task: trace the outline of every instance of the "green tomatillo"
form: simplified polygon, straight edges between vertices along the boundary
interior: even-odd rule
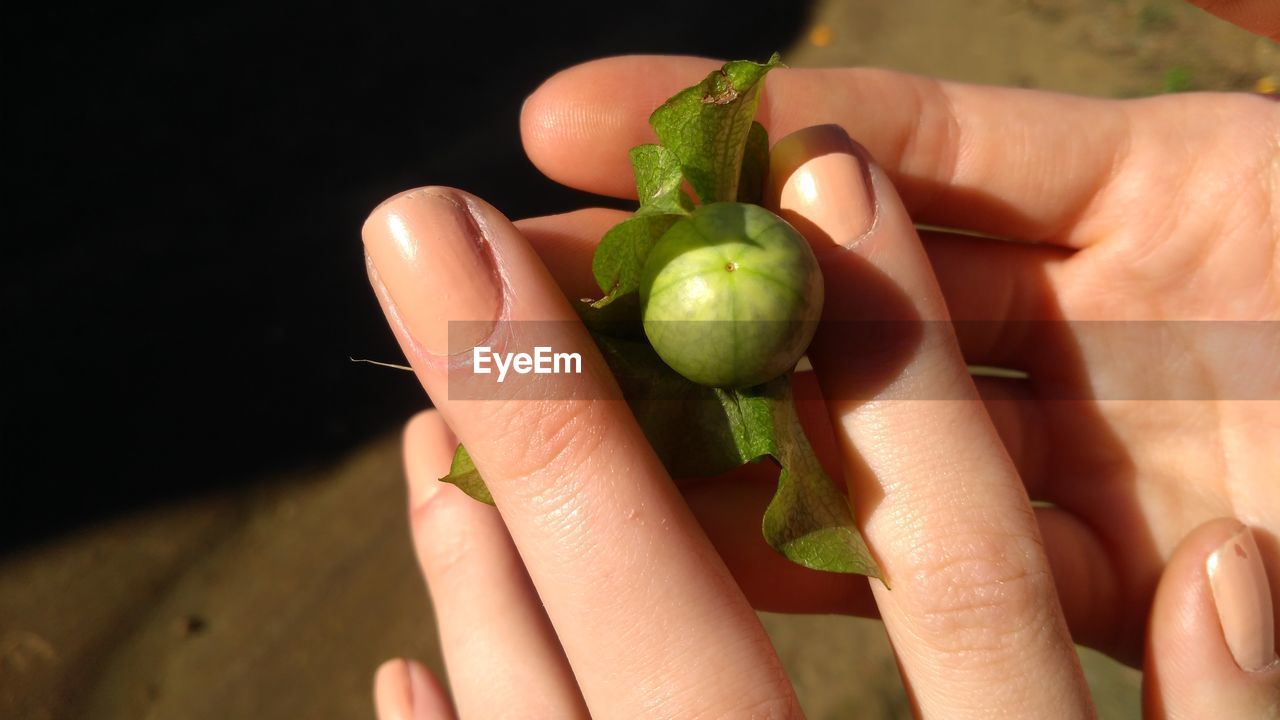
[[[758,205],[721,201],[697,208],[691,215],[675,222],[654,246],[645,263],[638,287],[644,330],[657,354],[672,368],[689,380],[712,387],[745,388],[765,383],[791,370],[807,348],[821,316],[824,292],[821,272],[813,253],[803,236],[783,219]]]

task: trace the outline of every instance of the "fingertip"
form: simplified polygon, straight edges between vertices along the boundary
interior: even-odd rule
[[[676,92],[696,82],[723,62],[698,57],[627,55],[592,60],[560,71],[546,80],[525,101],[521,111],[520,124],[523,145],[528,158],[543,174],[561,184],[599,194],[624,198],[636,197],[626,150],[636,145],[655,142],[657,137],[646,121],[650,114]]]
[[[770,175],[781,180],[788,178],[803,164],[816,157],[832,153],[854,154],[855,143],[844,128],[835,124],[822,124],[804,127],[778,139],[771,150],[770,157]],[[776,187],[772,189],[776,194],[782,187]]]
[[[1203,524],[1184,539],[1168,562],[1157,589],[1148,626],[1144,686],[1145,703],[1155,717],[1264,717],[1268,708],[1280,707],[1280,663],[1251,672],[1241,665],[1264,665],[1251,656],[1264,652],[1274,659],[1274,632],[1270,593],[1250,530],[1234,518],[1219,518]],[[1223,549],[1231,560],[1257,562],[1256,571],[1246,566],[1223,567]],[[1239,659],[1232,652],[1232,644],[1250,644],[1250,657]],[[1243,603],[1243,595],[1253,596]]]
[[[404,659],[396,658],[383,662],[375,672],[373,692],[377,720],[412,720],[412,694],[408,665]]]
[[[1248,672],[1256,672],[1280,665],[1275,648],[1275,630],[1270,585],[1260,551],[1253,533],[1248,527],[1242,526],[1213,550],[1206,560],[1206,568],[1211,593],[1226,643],[1238,666]]]
[[[452,720],[456,715],[446,692],[435,675],[421,663],[414,660],[405,660],[408,670],[413,706],[414,720]]]
[[[443,688],[430,671],[418,661],[396,658],[384,662],[375,673],[374,686],[375,709],[378,720],[446,720],[456,717]]]
[[[601,155],[596,149],[604,143],[595,142],[598,137],[612,137],[625,127],[627,107],[616,104],[600,102],[598,88],[604,79],[613,74],[610,66],[616,57],[577,65],[561,71],[547,79],[524,101],[520,116],[521,137],[526,154],[535,167],[553,180],[578,188],[584,180],[574,171],[585,163],[604,163],[615,169],[620,167],[622,160]],[[625,193],[630,173],[621,173],[620,179],[609,184],[609,191]]]
[[[871,175],[872,169],[869,155],[839,125],[825,124],[806,127],[781,138],[772,150],[766,201],[807,237],[822,260],[824,251],[834,246],[853,250],[876,228],[879,209],[883,202],[875,197]]]
[[[438,438],[443,438],[451,441],[455,440],[452,432],[437,409],[430,408],[416,413],[406,424],[404,432],[404,438],[406,445],[415,444],[425,441],[434,441]]]
[[[402,436],[403,454],[411,507],[418,507],[427,501],[440,488],[438,479],[449,472],[453,455],[457,446],[457,439],[438,411],[431,409],[416,414],[406,425]]]

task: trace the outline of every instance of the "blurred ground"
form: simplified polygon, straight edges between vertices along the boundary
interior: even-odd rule
[[[1221,21],[1180,0],[971,0],[962,4],[925,0],[820,2],[808,37],[784,57],[789,64],[800,66],[877,65],[964,81],[1040,88],[1105,97],[1128,97],[1174,90],[1252,90],[1263,77],[1280,75],[1280,46]]]
[[[332,468],[264,486],[223,491],[114,521],[28,549],[0,561],[0,716],[20,718],[371,718],[370,675],[381,658],[412,655],[440,668],[430,612],[409,548],[396,438],[390,437],[362,449]],[[807,37],[783,55],[791,66],[878,65],[971,81],[1036,87],[1106,96],[1128,96],[1187,89],[1251,89],[1267,75],[1280,72],[1280,52],[1275,43],[1251,37],[1175,0],[983,0],[941,4],[931,0],[819,2]],[[766,624],[812,718],[897,718],[910,716],[883,633],[875,622],[844,618],[767,616]],[[1086,666],[1104,718],[1138,717],[1138,675],[1088,652]]]

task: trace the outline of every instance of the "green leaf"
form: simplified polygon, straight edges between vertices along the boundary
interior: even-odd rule
[[[650,116],[650,121],[662,143],[679,158],[683,173],[703,204],[721,201],[734,201],[738,198],[744,150],[753,123],[764,76],[781,62],[776,52],[765,65],[744,60],[731,62],[706,77],[701,83],[676,94]]]
[[[610,229],[601,240],[593,259],[593,274],[605,296],[592,305],[599,310],[635,291],[651,248],[677,218],[689,215],[694,204],[682,188],[683,178],[679,161],[671,151],[659,145],[640,145],[629,151],[641,207],[633,216]]]
[[[693,210],[693,202],[682,188],[684,179],[678,158],[668,149],[659,145],[648,144],[635,147],[629,152],[635,178],[641,213],[662,213],[678,215],[686,215]]]
[[[878,568],[856,526],[850,502],[845,492],[836,486],[821,466],[801,427],[788,380],[785,376],[766,385],[772,397],[774,456],[782,466],[777,492],[767,507],[763,522],[764,537],[769,544],[795,563],[818,570],[881,577]]]
[[[765,184],[769,168],[769,144],[767,132],[759,122],[753,122],[747,136],[739,181],[737,202],[763,205]]]
[[[439,479],[443,482],[447,482],[455,485],[468,495],[477,500],[490,505],[494,504],[491,494],[477,470],[469,454],[463,446],[459,445],[452,460],[449,474]]]
[[[593,304],[597,307],[604,307],[620,297],[637,290],[645,261],[654,244],[681,215],[667,214],[637,214],[610,229],[601,240],[593,257],[592,270],[599,287],[606,295]]]
[[[1194,87],[1191,73],[1186,67],[1180,66],[1176,66],[1169,69],[1164,76],[1163,87],[1163,92],[1168,93],[1178,93],[1191,91]]]

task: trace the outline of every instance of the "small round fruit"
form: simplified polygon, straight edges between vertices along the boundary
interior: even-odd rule
[[[764,383],[792,369],[807,347],[820,319],[824,294],[822,276],[814,254],[801,234],[778,216],[759,206],[727,202],[704,205],[672,225],[651,250],[644,267],[639,290],[644,330],[656,352],[669,366],[693,382],[716,387],[744,388]]]

